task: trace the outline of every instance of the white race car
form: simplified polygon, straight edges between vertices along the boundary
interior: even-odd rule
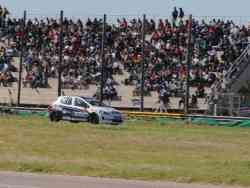
[[[51,105],[48,108],[49,113],[49,117],[51,121],[56,121],[65,120],[73,122],[89,122],[95,124],[103,123],[114,124],[121,124],[123,121],[122,113],[119,111],[113,108],[103,104],[99,104],[101,103],[93,98],[92,98],[73,96],[61,96]]]

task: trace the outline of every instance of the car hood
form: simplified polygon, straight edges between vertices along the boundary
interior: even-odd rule
[[[115,112],[119,112],[119,111],[111,107],[105,107],[93,106],[93,110],[94,109],[98,111],[112,112],[115,111]]]

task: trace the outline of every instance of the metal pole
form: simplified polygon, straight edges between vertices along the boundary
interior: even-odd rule
[[[214,106],[214,116],[217,116],[218,114],[218,109],[217,111],[218,107],[218,95],[217,90],[214,94],[214,98],[213,102]]]
[[[144,71],[145,67],[145,28],[146,16],[144,13],[143,18],[143,20],[141,33],[142,37],[142,42],[141,51],[142,55],[141,70],[141,89],[140,94],[141,92],[140,110],[142,113],[144,110],[144,90],[145,74],[145,69]]]
[[[60,31],[59,46],[60,44],[59,49],[59,57],[58,72],[58,96],[61,96],[62,94],[62,78],[61,80],[62,71],[63,55],[63,49],[64,45],[63,38],[63,25],[64,13],[62,10],[60,13]]]
[[[184,111],[185,115],[188,115],[189,111],[189,100],[190,90],[189,92],[190,86],[189,87],[190,81],[190,73],[191,65],[192,49],[191,43],[192,37],[192,15],[189,16],[188,29],[188,33],[187,50],[187,66],[186,64],[187,69],[186,82],[186,86],[185,103],[185,110],[184,108],[185,112]]]
[[[101,80],[100,95],[100,103],[102,103],[104,99],[104,92],[103,94],[104,90],[105,80],[104,76],[105,70],[105,59],[104,55],[105,57],[104,50],[105,46],[106,30],[106,14],[104,14],[103,21],[102,39],[101,54]]]
[[[17,106],[20,106],[21,89],[22,85],[22,76],[23,62],[25,46],[26,46],[25,43],[25,33],[26,21],[27,13],[25,10],[24,13],[22,23],[21,34],[22,32],[21,36],[21,40],[20,38],[21,42],[20,46],[21,48],[20,56],[19,69],[19,74],[18,87],[17,102]]]

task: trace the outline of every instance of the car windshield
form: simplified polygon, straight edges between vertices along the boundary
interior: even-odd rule
[[[101,102],[91,98],[82,98],[85,100],[90,104],[94,106],[108,107],[109,107],[109,106],[103,103],[99,103]]]

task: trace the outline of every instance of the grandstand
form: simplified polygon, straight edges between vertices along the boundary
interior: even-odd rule
[[[0,103],[17,104],[17,85],[19,56],[21,48],[25,49],[23,67],[21,97],[21,104],[28,104],[47,105],[57,98],[59,53],[60,25],[57,19],[49,18],[41,20],[36,19],[27,21],[25,29],[25,45],[21,47],[22,29],[22,21],[12,18],[5,18],[1,28],[1,50],[2,54],[0,65]],[[193,50],[190,75],[191,79],[191,93],[190,102],[192,108],[206,110],[208,107],[207,98],[211,92],[211,88],[216,88],[217,92],[238,92],[244,85],[248,79],[249,67],[249,54],[248,39],[250,34],[248,28],[236,24],[230,20],[214,19],[210,21],[192,19]],[[175,109],[183,108],[183,98],[185,94],[185,80],[187,75],[186,62],[188,26],[190,22],[177,12],[171,20],[159,19],[158,23],[151,19],[146,20],[145,27],[146,38],[145,47],[146,68],[144,73],[145,77],[145,107],[152,109],[159,107],[159,101],[164,100],[168,108]],[[141,72],[140,65],[142,61],[142,43],[141,39],[142,21],[138,18],[128,20],[123,18],[114,23],[107,24],[106,30],[104,55],[105,65],[104,77],[105,81],[104,93],[111,105],[117,107],[139,108],[140,98],[140,78]],[[64,43],[62,69],[63,95],[71,95],[98,96],[100,82],[101,62],[102,19],[88,19],[85,24],[82,20],[72,20],[65,18],[63,24]]]
[[[21,99],[21,104],[44,105],[49,105],[54,101],[57,96],[57,92],[58,80],[56,79],[50,79],[49,84],[52,88],[38,88],[34,89],[30,88],[22,88]],[[121,94],[121,100],[111,101],[112,106],[116,107],[139,108],[139,104],[133,104],[140,98],[139,96],[135,97],[133,96],[134,86],[126,86],[121,82],[128,76],[125,74],[121,76],[116,76],[115,79],[118,83],[118,86],[116,86],[118,93]],[[12,87],[0,87],[0,103],[12,103],[14,106],[17,102],[17,93],[18,87],[17,83],[13,83]],[[87,89],[82,90],[78,89],[63,89],[63,94],[66,95],[89,96],[93,96],[97,89],[97,85],[92,85]],[[157,103],[158,96],[157,92],[151,92],[151,96],[145,96],[145,108],[152,109],[156,108],[158,106]],[[174,109],[178,109],[178,105],[180,98],[172,97],[169,108]],[[205,99],[200,98],[199,101],[198,109],[205,110],[207,109],[207,104],[205,103]],[[191,94],[195,92],[195,88],[192,88]],[[207,88],[207,93],[209,90]]]

